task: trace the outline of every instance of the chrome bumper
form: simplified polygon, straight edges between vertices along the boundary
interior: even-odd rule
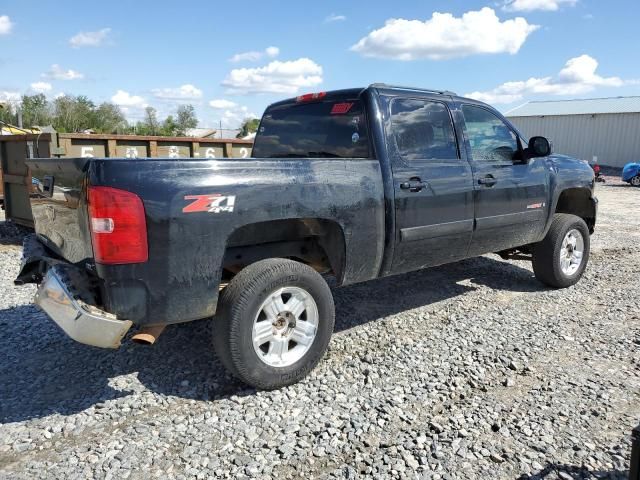
[[[133,322],[126,320],[119,320],[113,315],[85,303],[70,293],[71,287],[61,266],[55,266],[49,269],[35,296],[35,302],[55,323],[59,325],[68,336],[81,343],[104,348],[118,348],[122,339],[131,327]]]

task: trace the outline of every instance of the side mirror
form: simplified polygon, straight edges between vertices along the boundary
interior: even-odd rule
[[[529,140],[528,149],[532,157],[546,157],[552,153],[551,148],[550,142],[544,137],[539,136],[535,136]]]

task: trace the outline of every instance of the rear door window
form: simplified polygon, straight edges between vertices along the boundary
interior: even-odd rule
[[[333,99],[326,101],[280,105],[267,110],[262,119],[253,149],[253,156],[257,158],[281,158],[292,157],[315,158],[370,158],[369,139],[364,107],[361,100],[351,98]]]
[[[391,101],[391,116],[392,130],[400,156],[407,161],[423,159],[458,159],[458,148],[450,114],[445,104],[439,102],[420,99],[401,98]]]

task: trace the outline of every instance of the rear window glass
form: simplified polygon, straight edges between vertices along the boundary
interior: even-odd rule
[[[333,99],[327,101],[278,106],[267,110],[264,115],[253,148],[253,156],[257,158],[277,158],[296,157],[319,158],[370,158],[369,143],[364,107],[359,99]]]

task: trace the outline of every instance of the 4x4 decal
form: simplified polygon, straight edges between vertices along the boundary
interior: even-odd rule
[[[233,212],[235,204],[236,197],[231,195],[227,196],[219,194],[210,194],[208,195],[188,195],[183,198],[186,200],[191,200],[192,202],[183,208],[182,213],[208,212],[211,213]]]

